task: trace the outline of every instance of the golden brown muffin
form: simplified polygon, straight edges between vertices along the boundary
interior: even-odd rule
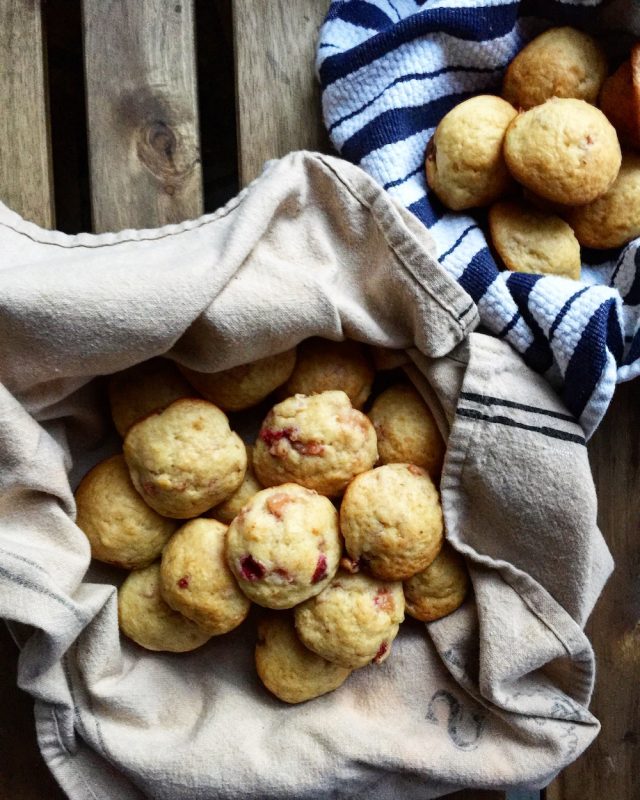
[[[615,128],[621,141],[625,144],[636,148],[640,147],[640,99],[638,95],[640,88],[640,65],[638,65],[634,80],[631,60],[627,60],[610,76],[605,80],[600,94],[599,103],[601,109]]]
[[[294,369],[296,358],[295,348],[282,353],[215,373],[204,373],[195,371],[183,366],[181,370],[190,383],[208,400],[226,411],[239,411],[257,404],[288,379]]]
[[[433,621],[439,619],[453,612],[463,603],[469,588],[469,579],[464,558],[445,541],[442,549],[434,561],[424,570],[404,582],[405,604],[407,613],[420,621]]]
[[[389,655],[392,643],[404,618],[404,597],[401,583],[382,581],[361,573],[351,574],[340,571],[321,594],[296,607],[294,614],[296,630],[303,644],[323,658],[349,669],[355,669],[371,663],[381,664]]]
[[[112,416],[117,431],[123,438],[130,427],[137,421],[152,413],[163,409],[179,398],[194,396],[195,392],[181,374],[173,362],[160,358],[154,358],[113,375],[109,379],[108,392]]]
[[[603,195],[590,204],[573,209],[569,213],[567,219],[580,243],[584,246],[599,249],[620,247],[640,235],[640,155],[626,151],[623,157],[622,164],[618,177],[610,189]]]
[[[341,555],[341,544],[337,512],[331,501],[313,491],[292,483],[288,483],[263,490],[254,496],[229,526],[226,551],[227,561],[242,591],[255,603],[268,608],[281,609],[289,608],[318,593],[328,584],[338,568]]]
[[[206,515],[222,522],[229,525],[237,515],[255,494],[260,491],[263,487],[256,478],[253,468],[253,448],[250,446],[246,446],[247,462],[247,467],[244,478],[239,488],[220,504],[211,509]]]
[[[445,445],[432,413],[416,389],[408,384],[398,384],[382,392],[376,399],[368,415],[376,431],[380,464],[397,463],[411,463],[424,468],[434,481],[439,478],[445,453]]]
[[[259,481],[267,487],[289,482],[294,482],[330,497],[340,495],[354,476],[372,467],[378,457],[374,427],[366,416],[352,407],[347,395],[341,391],[329,391],[311,396],[297,395],[277,404],[266,416],[254,449],[254,468]]]
[[[118,613],[120,630],[129,638],[148,650],[174,652],[188,652],[201,646],[211,638],[210,633],[168,606],[162,598],[160,590],[160,564],[157,562],[145,568],[131,572],[118,590]]]
[[[513,176],[526,187],[543,198],[566,205],[587,204],[608,190],[617,176],[621,161],[621,151],[615,130],[601,111],[583,100],[552,98],[543,104],[518,115],[508,128],[504,141],[504,153],[507,164]]]
[[[91,545],[92,557],[100,561],[131,570],[146,566],[158,558],[164,546],[179,525],[174,520],[163,517],[146,504],[136,490],[132,482],[123,456],[119,454],[100,462],[83,478],[76,492],[77,515],[76,522],[88,538]]]
[[[311,395],[331,390],[342,390],[347,394],[354,408],[361,409],[370,393],[374,375],[374,371],[363,345],[351,340],[336,342],[318,338],[311,338],[299,344],[296,365],[290,378],[282,388],[281,393],[285,397],[297,394]]]
[[[181,399],[173,403],[164,411],[154,414],[135,424],[127,433],[124,443],[124,454],[134,486],[148,505],[165,516],[182,519],[198,516],[231,495],[241,485],[246,468],[246,451],[242,440],[230,428],[226,415],[213,404],[201,399]]]
[[[543,103],[552,97],[575,98],[594,104],[601,86],[607,74],[607,60],[604,51],[594,38],[583,32],[570,27],[550,28],[534,39],[517,54],[508,67],[504,78],[502,96],[516,108],[526,110]]]
[[[340,528],[344,537],[346,549],[352,560],[377,577],[388,580],[404,580],[424,569],[432,562],[440,550],[443,542],[443,516],[438,492],[425,470],[410,464],[388,464],[358,475],[347,488],[340,509]]]
[[[503,157],[503,139],[508,126],[517,114],[516,110],[502,98],[489,95],[480,95],[466,100],[455,107],[442,118],[428,146],[425,165],[428,185],[445,205],[452,210],[461,210],[490,204],[506,193],[512,186],[512,181]]]
[[[347,677],[351,674],[351,670],[329,662],[305,647],[297,637],[292,617],[284,614],[269,616],[261,621],[258,628],[258,640],[255,651],[255,661],[258,674],[262,682],[268,690],[281,700],[288,703],[300,703],[320,696],[336,689],[343,684]]]
[[[512,271],[557,275],[579,280],[581,268],[580,246],[569,224],[559,217],[536,209],[516,201],[501,201],[492,206],[489,212],[489,224],[492,243],[507,268]]]
[[[215,520],[202,518],[192,520],[179,529],[164,548],[161,564],[161,594],[166,603],[213,635],[226,633],[241,624],[249,612],[250,602],[240,590],[227,564],[225,553],[227,526]]]

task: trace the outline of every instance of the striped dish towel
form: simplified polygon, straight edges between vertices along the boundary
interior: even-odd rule
[[[561,278],[499,271],[488,247],[480,215],[448,212],[426,186],[423,161],[426,145],[440,119],[454,106],[476,93],[499,93],[504,69],[525,43],[551,25],[572,25],[597,34],[614,61],[629,46],[631,31],[640,31],[640,12],[633,0],[602,3],[594,0],[439,0],[333,0],[320,33],[317,54],[317,69],[323,92],[323,114],[332,142],[343,157],[361,166],[428,227],[435,240],[439,261],[476,301],[484,327],[519,350],[527,364],[547,377],[560,393],[567,407],[590,437],[603,417],[617,382],[631,379],[640,372],[640,239],[616,251],[582,250],[583,266],[581,282]]]

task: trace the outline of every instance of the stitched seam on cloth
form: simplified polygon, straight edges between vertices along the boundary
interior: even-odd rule
[[[59,744],[64,751],[69,757],[73,756],[72,752],[68,749],[61,734],[60,723],[58,719],[56,707],[52,705],[49,709],[54,722],[55,730],[55,736]]]
[[[165,232],[155,236],[132,238],[120,238],[116,241],[99,243],[94,245],[79,243],[64,243],[52,241],[48,239],[39,239],[22,229],[1,220],[0,225],[38,244],[58,247],[62,249],[85,249],[94,250],[124,244],[156,241],[200,229],[225,217],[239,206],[244,200],[249,191],[271,171],[271,166],[267,166],[260,175],[255,178],[224,206],[209,215],[175,224],[176,230]],[[36,228],[46,233],[63,233],[58,231],[47,231],[21,217],[10,209],[9,210],[19,218],[19,222]],[[96,234],[87,234],[93,236],[113,236],[117,237],[124,231]],[[164,230],[170,226],[163,226],[154,230],[159,232]]]
[[[534,590],[523,582],[521,575],[517,574],[518,568],[504,561],[502,565],[497,565],[492,557],[479,553],[469,544],[462,542],[462,548],[456,547],[463,555],[467,555],[472,561],[488,569],[496,571],[515,592],[535,617],[551,632],[580,673],[576,678],[582,681],[582,690],[587,697],[584,701],[585,708],[591,693],[594,671],[587,657],[579,657],[568,643],[566,638],[538,608],[539,600],[535,595],[538,589]],[[465,425],[469,430],[464,458],[461,465],[460,472],[461,478],[465,467],[470,450],[470,443],[476,436],[475,431],[478,421],[474,419],[471,425]],[[539,587],[558,605],[560,605],[543,587]],[[520,714],[525,717],[538,717],[541,715],[534,715]],[[491,703],[498,708],[494,702],[484,698],[484,702]],[[586,642],[590,646],[585,633],[581,630]],[[564,614],[570,615],[563,609]],[[592,724],[585,722],[581,724]]]
[[[538,713],[528,713],[521,711],[515,711],[511,708],[501,704],[494,699],[489,699],[482,694],[479,685],[475,686],[467,681],[462,681],[437,652],[442,664],[459,686],[478,703],[490,713],[509,723],[509,718],[537,719],[561,722],[568,721],[562,717],[555,717]],[[571,718],[571,723],[592,727],[597,720],[589,710],[585,702],[585,711],[592,716],[593,720]],[[563,641],[557,636],[555,631],[546,624],[545,620],[540,620],[558,640],[570,657],[570,652]],[[571,661],[583,669],[583,660],[575,658]],[[576,679],[581,687],[582,675],[578,674]],[[564,691],[573,702],[580,703]],[[534,608],[530,611],[538,618]],[[583,685],[588,686],[591,682],[587,680]],[[425,627],[428,632],[429,623],[425,623]],[[520,596],[519,592],[512,586],[513,590]],[[529,604],[523,600],[529,609]],[[510,587],[511,583],[507,581]],[[486,565],[481,564],[484,568]]]
[[[460,329],[463,332],[467,332],[468,326],[462,323],[461,318],[465,316],[475,306],[474,302],[462,312],[458,312],[457,309],[443,302],[441,298],[431,290],[431,288],[420,279],[413,271],[406,262],[406,259],[400,255],[396,247],[390,242],[385,229],[378,224],[378,228],[384,236],[385,240],[397,259],[416,284],[417,284],[447,313]],[[351,185],[328,163],[322,158],[319,159],[343,185],[356,200],[365,208],[371,211],[371,204],[361,197]],[[411,239],[413,245],[413,237],[410,231],[406,230]],[[432,260],[436,262],[436,259],[429,255]]]
[[[536,596],[540,589],[561,608],[563,613],[572,621],[589,647],[591,646],[584,632],[570,615],[546,589],[535,582],[535,587],[525,583],[517,568],[507,563],[496,566],[494,559],[476,552],[471,546],[463,542],[461,552],[466,553],[472,560],[490,569],[496,570],[514,590],[538,620],[553,634],[568,656],[581,672],[581,677],[589,676],[585,684],[593,685],[593,667],[586,658],[578,658],[572,654],[574,650],[567,642],[567,638],[556,627],[538,608],[540,598]],[[461,420],[462,430],[456,424],[458,417],[458,408],[451,426],[450,437],[457,426],[457,435],[463,434],[464,438],[460,443],[465,449],[460,465],[454,490],[459,490],[463,483],[462,479],[471,450],[472,441],[478,443],[478,429],[480,421],[477,417],[465,417]],[[447,477],[447,462],[446,457],[442,476]],[[461,391],[458,400],[466,392]],[[467,367],[471,365],[471,356]],[[488,564],[489,559],[495,563]],[[487,355],[482,351],[482,356]],[[446,483],[443,488],[447,488]]]
[[[113,764],[118,762],[111,757],[105,742],[100,724],[95,710],[94,699],[90,691],[85,691],[82,685],[82,681],[78,680],[78,685],[88,707],[101,753],[109,763]],[[74,691],[73,677],[72,673],[76,671],[75,666],[78,662],[78,643],[77,640],[65,655],[65,662],[66,666],[65,671],[69,682],[72,699],[77,710],[78,719],[81,720],[80,711],[80,706],[76,699]],[[73,661],[72,663],[70,657],[73,652]],[[82,727],[87,728],[82,720]],[[69,661],[66,660],[69,655]]]
[[[73,755],[66,747],[61,739],[58,721],[56,716],[55,709],[51,709],[51,712],[54,719],[55,731],[55,735],[58,742],[63,750],[67,755],[67,757],[73,765]],[[86,788],[90,797],[94,798],[94,800],[99,800],[85,776],[82,770],[74,769],[74,773],[79,777]]]
[[[48,768],[65,793],[70,797],[68,790],[68,780],[63,780],[68,775],[71,780],[83,785],[86,789],[86,794],[82,794],[82,798],[92,798],[92,800],[112,800],[114,795],[96,794],[88,780],[83,769],[79,768],[76,758],[64,745],[57,733],[59,728],[55,716],[55,707],[42,701],[38,701],[36,706],[43,710],[41,716],[36,710],[36,728],[38,735],[38,744],[40,748],[40,738],[38,725],[49,725],[48,715],[54,716],[54,724],[53,737],[60,746],[62,754],[55,753],[62,756],[64,769],[55,768],[45,759]],[[132,788],[141,798],[142,794],[132,783]],[[128,777],[118,769],[118,772],[126,778]],[[50,745],[55,748],[55,741]],[[91,747],[85,742],[87,748]],[[74,794],[74,800],[78,796]]]
[[[378,224],[378,228],[383,235],[385,240],[399,262],[415,282],[444,310],[463,333],[467,332],[469,326],[463,323],[462,318],[476,306],[474,302],[462,312],[446,303],[426,284],[414,273],[407,263],[405,258],[401,256],[396,247],[390,242],[386,230]],[[371,211],[371,204],[361,197],[357,192],[320,154],[316,157],[335,177],[363,207]],[[417,246],[409,229],[405,227],[405,232],[403,238],[409,237],[413,246]],[[437,264],[437,260],[428,253],[429,258]]]
[[[552,633],[565,650],[573,665],[580,670],[583,683],[580,687],[586,696],[582,702],[587,710],[593,689],[595,670],[588,656],[579,656],[567,643],[565,638],[557,629],[547,617],[541,615],[536,607],[530,587],[513,585],[521,582],[520,576],[513,576],[506,574],[502,568],[499,573],[514,590],[540,622]],[[592,652],[592,646],[583,630],[580,629],[585,641]]]
[[[0,221],[0,225],[39,244],[58,247],[62,249],[86,249],[93,250],[125,244],[156,241],[199,229],[226,216],[238,206],[241,201],[241,194],[229,204],[216,212],[213,218],[209,218],[189,227],[180,226],[179,229],[156,236],[124,239],[92,245],[80,243],[69,243],[65,244],[58,242],[38,239],[24,231]],[[105,235],[119,236],[119,232]],[[88,234],[99,236],[106,234]]]

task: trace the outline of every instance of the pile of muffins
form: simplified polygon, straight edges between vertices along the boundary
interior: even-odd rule
[[[551,28],[530,42],[511,62],[503,79],[502,96],[480,95],[460,103],[441,120],[428,146],[425,165],[428,185],[444,205],[455,211],[489,206],[488,223],[491,242],[499,261],[509,270],[558,275],[578,280],[581,268],[581,246],[598,249],[618,248],[640,235],[640,156],[632,151],[640,146],[640,44],[633,47],[630,57],[609,78],[607,59],[597,40],[583,32],[569,27]]]
[[[98,464],[83,478],[76,492],[78,525],[88,537],[93,558],[130,571],[118,591],[120,631],[141,646],[154,651],[186,652],[238,627],[247,618],[252,604],[263,608],[254,658],[259,677],[270,692],[290,704],[308,700],[338,688],[353,670],[385,661],[406,612],[427,622],[451,613],[463,602],[469,583],[463,559],[445,542],[438,486],[445,446],[431,412],[412,385],[393,379],[371,400],[375,376],[372,354],[358,343],[308,339],[294,350],[213,374],[200,373],[157,358],[110,377],[109,396],[114,424],[123,438],[123,452]],[[229,424],[260,403],[264,417],[254,446],[246,446]]]

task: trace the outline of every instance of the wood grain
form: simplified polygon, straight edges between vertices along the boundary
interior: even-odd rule
[[[36,0],[3,0],[0,4],[0,126],[0,200],[26,218],[44,227],[52,227],[54,223],[52,176],[47,118],[47,100],[43,29],[40,1]]]
[[[0,8],[0,138],[2,145],[0,152],[0,199],[24,217],[44,227],[52,227],[54,223],[53,188],[47,106],[46,72],[44,58],[45,49],[41,5],[33,0],[2,0]],[[16,688],[16,665],[19,653],[5,625],[0,621],[0,798],[16,800],[39,800],[43,797],[60,800],[64,797],[41,758],[36,739],[33,711],[33,699]]]
[[[591,710],[602,723],[601,733],[589,750],[562,774],[546,791],[546,800],[599,800],[605,798],[632,800],[640,797],[640,546],[640,428],[637,418],[640,401],[640,381],[619,386],[603,423],[594,436],[589,448],[599,502],[599,523],[616,563],[616,568],[605,589],[587,626],[587,632],[594,646],[597,663],[596,687]]]
[[[314,72],[315,49],[318,31],[329,5],[329,0],[270,0],[268,4],[254,0],[233,0],[234,39],[236,63],[236,93],[240,184],[245,185],[260,173],[266,160],[282,156],[295,149],[328,151],[329,143],[320,116],[320,91]]]
[[[84,42],[93,230],[99,231],[156,226],[198,216],[202,213],[202,179],[200,159],[195,61],[193,0],[83,0]]]

